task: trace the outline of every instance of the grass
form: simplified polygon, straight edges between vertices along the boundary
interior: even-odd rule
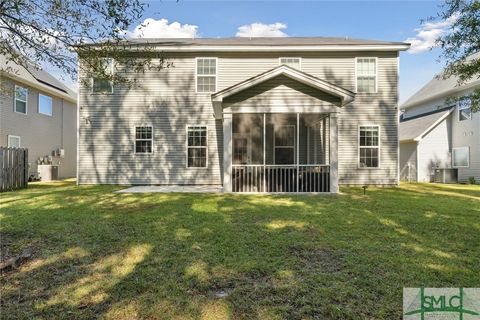
[[[25,190],[1,194],[0,215],[2,248],[13,255],[28,247],[34,247],[34,257],[18,269],[1,276],[1,319],[39,318],[104,319],[378,319],[400,319],[402,312],[402,287],[480,287],[480,186],[420,184],[405,184],[398,188],[369,188],[365,197],[361,188],[343,188],[339,196],[270,196],[207,194],[118,194],[116,186],[75,186],[71,180],[57,183],[35,183]]]

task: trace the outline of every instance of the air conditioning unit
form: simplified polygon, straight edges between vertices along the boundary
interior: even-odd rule
[[[434,171],[434,182],[437,183],[446,183],[444,184],[451,183],[457,183],[458,181],[458,170],[455,168],[436,168]]]

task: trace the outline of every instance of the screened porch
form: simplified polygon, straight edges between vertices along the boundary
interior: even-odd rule
[[[316,114],[312,113],[263,113],[249,114],[240,113],[232,115],[232,143],[231,172],[231,192],[330,192],[330,145],[329,140],[330,128],[329,113]]]

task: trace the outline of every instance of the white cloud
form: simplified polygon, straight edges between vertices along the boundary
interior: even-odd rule
[[[426,23],[420,28],[414,29],[417,33],[415,37],[406,38],[405,42],[411,43],[411,46],[408,52],[414,54],[423,52],[427,51],[436,46],[436,40],[443,35],[448,32],[448,30],[451,26],[458,18],[458,16],[453,16],[444,21],[436,22],[430,22]]]
[[[197,37],[198,30],[198,26],[194,25],[184,24],[183,25],[178,22],[169,23],[167,19],[163,19],[157,20],[151,18],[147,18],[141,24],[134,28],[134,30],[125,32],[125,35],[129,38],[193,38]]]
[[[281,29],[286,29],[287,25],[279,22],[271,24],[265,24],[256,22],[258,23],[254,23],[240,26],[236,34],[237,37],[284,37],[289,36]]]

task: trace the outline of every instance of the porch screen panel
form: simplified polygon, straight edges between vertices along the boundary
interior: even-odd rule
[[[305,130],[300,130],[300,164],[319,164],[321,165],[329,163],[329,134],[328,115],[316,114],[310,115],[301,115],[301,123],[305,128]]]

